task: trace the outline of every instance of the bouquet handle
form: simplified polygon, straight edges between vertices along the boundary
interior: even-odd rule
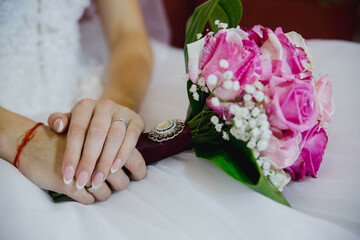
[[[175,155],[181,152],[192,148],[192,139],[189,125],[185,122],[183,129],[176,135],[169,139],[162,140],[161,142],[155,141],[151,139],[153,132],[142,133],[139,138],[136,146],[137,150],[141,153],[145,161],[146,165],[149,165],[171,156]]]

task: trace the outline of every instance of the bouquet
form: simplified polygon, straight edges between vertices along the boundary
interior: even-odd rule
[[[242,13],[241,1],[211,0],[196,8],[187,32],[185,51],[187,87],[190,104],[186,121],[172,120],[159,124],[148,133],[141,134],[137,146],[148,165],[187,149],[194,148],[196,155],[209,160],[232,177],[264,195],[284,205],[290,205],[281,193],[286,185],[292,180],[299,180],[307,176],[315,177],[320,166],[328,139],[328,126],[333,112],[332,89],[327,75],[322,75],[317,78],[312,75],[313,63],[310,50],[301,35],[295,32],[284,33],[280,27],[274,30],[258,25],[250,29],[242,29],[238,26]],[[213,28],[203,36],[202,32],[208,20]],[[54,199],[59,199],[59,195],[53,194]]]

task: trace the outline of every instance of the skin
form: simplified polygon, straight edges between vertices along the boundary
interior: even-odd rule
[[[75,104],[70,113],[54,113],[49,116],[48,123],[50,127],[42,126],[38,128],[36,136],[26,145],[21,154],[21,164],[20,171],[35,184],[41,188],[63,193],[84,204],[91,204],[95,199],[100,201],[108,199],[111,194],[111,189],[122,190],[128,185],[130,180],[139,180],[145,177],[146,173],[145,162],[135,147],[138,137],[144,129],[143,119],[136,113],[149,84],[153,62],[151,50],[146,33],[137,1],[131,0],[102,0],[97,2],[98,11],[101,17],[110,50],[110,56],[107,77],[107,84],[100,100],[84,99]],[[30,120],[0,107],[0,157],[11,163],[16,153],[17,139],[36,123]],[[83,186],[100,186],[96,192],[91,194],[84,190]],[[121,121],[112,121],[115,117],[120,117],[126,120],[127,126]],[[122,169],[123,165],[130,171],[128,176]]]

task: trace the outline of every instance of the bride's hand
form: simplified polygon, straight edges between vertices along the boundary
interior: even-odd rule
[[[93,195],[89,193],[84,189],[78,190],[74,183],[67,185],[63,183],[62,178],[61,165],[66,142],[66,135],[61,136],[50,130],[49,127],[43,125],[37,128],[35,136],[26,146],[21,153],[21,159],[20,170],[24,175],[26,177],[36,185],[45,190],[49,190],[65,194],[78,202],[85,204],[92,204],[95,199]]]
[[[119,189],[118,185],[129,181],[129,177],[134,180],[139,180],[145,177],[146,173],[146,168],[145,163],[141,155],[135,148],[139,136],[144,129],[144,123],[142,119],[138,114],[126,107],[117,104],[110,100],[101,100],[97,101],[89,99],[81,99],[73,108],[71,112],[67,114],[61,113],[54,113],[49,116],[48,123],[53,130],[59,133],[67,131],[67,140],[62,165],[62,170],[64,183],[70,184],[75,176],[76,182],[76,187],[81,190],[90,179],[93,187],[97,187],[106,179],[115,190]],[[124,165],[130,172],[128,177],[122,169]]]

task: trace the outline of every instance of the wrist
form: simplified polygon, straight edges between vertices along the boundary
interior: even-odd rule
[[[17,151],[18,141],[19,137],[23,135],[26,131],[34,126],[35,122],[27,118],[4,109],[0,108],[0,158],[4,159],[10,163],[13,163]]]

